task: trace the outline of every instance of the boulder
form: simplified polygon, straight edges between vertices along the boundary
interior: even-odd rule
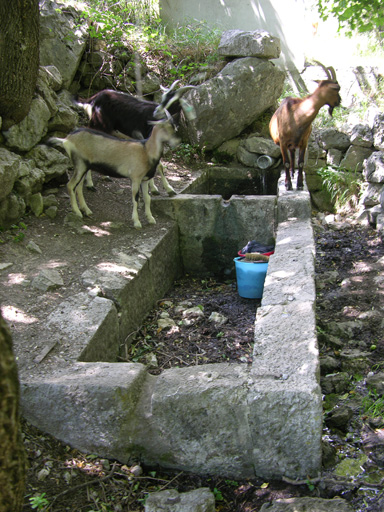
[[[188,93],[185,98],[195,107],[196,119],[185,121],[184,131],[191,143],[210,150],[218,147],[224,142],[237,136],[259,116],[266,110],[273,105],[282,92],[285,74],[268,61],[253,57],[248,57],[229,62],[219,74]]]
[[[42,97],[39,96],[32,100],[30,111],[21,123],[14,125],[7,131],[3,132],[7,146],[13,149],[21,151],[30,151],[35,145],[39,143],[43,136],[45,136],[47,132],[47,123],[51,116],[51,113],[47,104]]]
[[[261,30],[250,31],[234,30],[229,30],[223,33],[218,49],[218,54],[227,57],[255,57],[269,59],[279,58],[281,51],[281,47],[279,38],[273,36],[268,32]]]
[[[351,143],[349,136],[341,132],[334,128],[328,128],[319,132],[320,143],[323,148],[327,150],[331,148],[340,149],[338,150],[344,151],[348,149]]]
[[[373,124],[373,144],[376,150],[384,150],[384,113],[380,113],[375,116]]]
[[[13,188],[15,182],[18,176],[19,169],[22,161],[21,157],[15,154],[4,148],[0,148],[0,184],[1,182],[0,191],[0,201],[6,198],[6,196],[10,194]]]
[[[40,169],[44,172],[44,182],[46,183],[65,174],[67,172],[70,162],[68,157],[56,149],[42,144],[39,144],[32,149],[26,156],[34,165],[36,167]]]
[[[353,512],[353,509],[348,502],[341,498],[327,499],[306,497],[304,498],[297,498],[279,499],[270,503],[265,504],[261,507],[260,512],[336,512]]]
[[[362,171],[364,164],[365,160],[369,158],[372,153],[372,149],[363,146],[351,145],[348,149],[344,157],[340,162],[340,167],[347,170],[352,171]]]
[[[58,4],[54,1],[50,2],[40,2],[40,61],[41,65],[46,66],[54,65],[61,74],[63,87],[68,88],[72,81],[78,68],[86,45],[87,35],[87,27],[79,23],[75,10],[67,5],[64,12],[62,4]]]
[[[382,151],[378,151],[372,153],[369,157],[364,163],[364,168],[363,173],[365,178],[368,182],[375,183],[384,183],[384,155]]]
[[[353,127],[350,137],[351,143],[355,145],[366,147],[373,147],[373,136],[371,128],[366,124],[358,124]]]
[[[145,512],[165,512],[169,511],[176,512],[215,512],[215,497],[209,488],[202,487],[185,493],[179,493],[177,490],[173,489],[150,493],[145,503]]]

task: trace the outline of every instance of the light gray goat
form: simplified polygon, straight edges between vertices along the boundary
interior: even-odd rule
[[[130,178],[132,183],[132,193],[133,209],[132,218],[135,228],[140,229],[142,226],[138,216],[138,202],[140,185],[142,189],[146,216],[150,224],[156,223],[150,209],[150,196],[148,192],[148,182],[155,174],[159,161],[162,156],[165,142],[174,147],[181,143],[175,132],[172,120],[170,119],[153,122],[153,129],[149,138],[145,140],[126,140],[117,138],[98,131],[87,128],[81,128],[69,134],[65,139],[53,138],[49,139],[48,144],[53,145],[62,144],[72,161],[74,168],[73,174],[67,185],[72,210],[77,216],[82,217],[82,212],[89,217],[92,213],[84,200],[83,191],[84,178],[89,168],[112,177]]]

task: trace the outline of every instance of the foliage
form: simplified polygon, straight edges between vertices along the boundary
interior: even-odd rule
[[[110,51],[127,49],[129,54],[137,53],[141,56],[145,56],[146,66],[162,76],[164,82],[169,84],[176,80],[187,82],[191,75],[206,68],[217,61],[216,49],[220,39],[220,32],[207,26],[204,22],[195,22],[179,27],[168,33],[159,15],[158,0],[135,0],[115,2],[111,0],[87,0],[82,13],[83,17],[90,21],[89,32],[91,39],[98,39]]]
[[[347,35],[352,36],[352,31],[367,32],[377,29],[384,24],[384,12],[381,0],[317,0],[317,5],[321,18],[325,20],[331,15],[335,16],[339,24],[339,31],[345,28]]]
[[[384,397],[379,395],[374,391],[370,391],[368,395],[363,398],[363,402],[364,414],[372,418],[384,418]]]
[[[362,174],[357,171],[350,171],[342,169],[337,170],[331,167],[325,167],[318,170],[318,174],[321,176],[323,183],[323,187],[329,192],[337,210],[341,210],[355,207],[358,202],[363,181]]]
[[[30,504],[32,509],[42,510],[49,505],[49,501],[45,498],[46,494],[47,493],[42,493],[42,494],[35,496],[29,498]]]

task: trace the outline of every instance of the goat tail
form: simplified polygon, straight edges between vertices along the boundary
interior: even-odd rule
[[[51,137],[45,141],[45,143],[47,146],[54,147],[60,147],[62,148],[64,143],[66,139],[64,138],[55,137]]]

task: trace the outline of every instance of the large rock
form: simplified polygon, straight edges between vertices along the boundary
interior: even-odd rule
[[[371,154],[369,158],[364,162],[364,169],[363,173],[365,178],[368,182],[375,183],[384,183],[384,155],[380,150]]]
[[[245,57],[249,56],[270,59],[279,58],[281,50],[280,40],[267,32],[262,30],[249,31],[235,30],[230,30],[223,33],[218,49],[219,55],[230,57]]]
[[[7,144],[10,148],[22,151],[28,151],[34,147],[46,134],[48,129],[47,124],[51,116],[49,108],[42,97],[38,96],[32,101],[30,111],[20,124],[14,125],[7,131],[3,133]]]
[[[384,150],[384,113],[378,113],[374,119],[373,128],[373,139],[374,147],[379,150]]]
[[[11,193],[15,182],[17,178],[21,162],[21,157],[3,148],[0,148],[0,201],[4,199],[7,195]]]
[[[86,26],[80,24],[76,18],[76,14],[75,10],[68,6],[62,11],[62,5],[52,1],[41,0],[40,5],[40,61],[41,65],[46,66],[54,65],[59,71],[62,77],[64,88],[68,88],[74,77],[78,67],[86,45],[87,33]]]
[[[215,512],[215,497],[209,488],[199,488],[188,492],[180,493],[174,489],[150,493],[145,503],[145,512],[211,512]]]
[[[336,498],[331,500],[326,499],[305,497],[306,498],[297,498],[279,499],[271,503],[273,504],[268,503],[264,504],[260,510],[260,512],[333,512],[353,512],[352,508],[347,501],[340,498]]]
[[[362,171],[364,164],[365,160],[369,158],[373,151],[369,148],[355,145],[351,145],[348,149],[344,157],[339,164],[341,168],[346,169],[350,171]]]
[[[259,116],[266,110],[273,105],[282,92],[285,74],[268,61],[252,57],[247,57],[230,62],[217,76],[191,91],[187,97],[196,112],[196,118],[186,122],[186,131],[191,143],[209,149],[214,149],[225,141],[237,136]]]

